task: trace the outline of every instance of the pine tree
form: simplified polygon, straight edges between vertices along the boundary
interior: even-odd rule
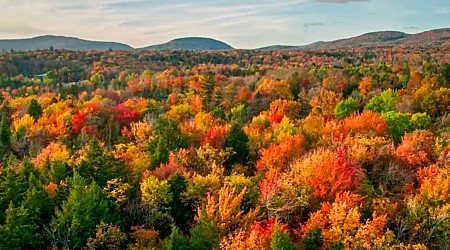
[[[169,177],[168,182],[170,186],[170,193],[172,194],[172,198],[168,205],[169,205],[170,209],[170,214],[174,220],[175,224],[182,230],[187,229],[189,221],[193,218],[192,208],[182,200],[181,194],[186,191],[186,181],[184,177],[179,173],[174,173]]]
[[[124,165],[113,156],[110,152],[106,152],[100,147],[99,143],[96,139],[92,139],[89,144],[85,159],[82,160],[76,169],[79,174],[84,178],[88,180],[93,180],[101,186],[105,186],[107,181],[115,178],[119,178],[123,173],[124,169]],[[57,170],[63,172],[63,169],[54,169]],[[62,173],[57,174],[62,176]]]
[[[295,244],[289,239],[289,235],[287,233],[283,232],[281,228],[277,225],[274,229],[272,233],[272,235],[270,245],[271,250],[296,250],[297,248]]]
[[[10,127],[8,119],[6,115],[4,114],[2,114],[2,118],[0,124],[0,159],[4,159],[3,158],[10,147]]]
[[[237,163],[241,164],[245,164],[247,160],[248,156],[248,148],[247,144],[249,140],[246,134],[242,131],[241,126],[237,123],[233,123],[227,136],[224,143],[224,147],[232,149],[234,153],[227,161],[225,164],[228,172],[230,172],[233,165]]]
[[[29,215],[28,210],[22,207],[18,208],[14,206],[11,201],[8,208],[5,213],[6,217],[6,220],[4,224],[0,226],[0,249],[35,249],[39,247],[40,237],[38,233],[38,226],[29,220]]]
[[[186,250],[190,249],[188,244],[188,240],[185,237],[185,236],[180,233],[178,228],[176,226],[172,226],[172,232],[164,241],[161,247],[162,250]]]
[[[192,249],[201,250],[206,250],[217,249],[219,242],[220,238],[219,237],[219,233],[216,227],[212,221],[207,218],[205,210],[203,211],[197,221],[197,224],[193,227],[192,227],[190,231],[191,235],[189,242]]]
[[[43,111],[42,112],[42,107],[40,105],[37,101],[37,100],[33,98],[30,102],[27,110],[26,113],[33,117],[35,121],[41,116]]]
[[[69,195],[66,201],[64,201],[60,209],[57,210],[51,222],[51,231],[49,235],[51,243],[59,247],[79,248],[85,244],[87,239],[93,236],[95,226],[101,222],[117,224],[119,221],[118,209],[115,204],[110,201],[95,182],[88,185],[84,179],[79,174],[75,172],[70,184]]]
[[[181,148],[185,145],[185,141],[181,134],[177,123],[169,119],[160,116],[156,121],[154,128],[155,138],[149,142],[148,148],[151,154],[150,161],[150,168],[154,169],[160,165],[160,163],[164,163],[168,161],[169,152],[176,149]]]

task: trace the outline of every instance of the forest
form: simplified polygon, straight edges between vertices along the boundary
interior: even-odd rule
[[[397,249],[401,250],[450,249],[450,45],[439,46],[329,49],[324,50],[132,51],[72,51],[58,49],[0,52],[0,249],[181,249],[188,250],[233,249],[311,250],[318,249]]]

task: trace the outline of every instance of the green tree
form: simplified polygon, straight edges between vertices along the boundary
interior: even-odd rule
[[[11,250],[18,249],[37,249],[39,246],[40,238],[38,230],[38,226],[29,220],[29,215],[28,210],[22,207],[16,208],[11,201],[8,208],[5,213],[6,216],[6,220],[4,224],[0,225],[0,249],[5,249]]]
[[[219,233],[215,225],[211,220],[207,218],[205,211],[203,211],[197,221],[197,224],[190,229],[191,236],[189,240],[190,245],[192,249],[201,250],[206,250],[217,249],[219,242],[220,238]]]
[[[36,101],[38,100],[34,99],[35,98],[31,99],[27,109],[26,113],[33,117],[35,121],[41,116],[43,111],[41,105]]]
[[[348,116],[353,112],[358,110],[358,106],[356,100],[352,97],[350,97],[337,103],[334,109],[334,116],[338,119],[342,119]]]
[[[379,113],[383,113],[396,110],[395,109],[395,107],[398,101],[398,94],[392,90],[391,89],[387,89],[376,96],[370,99],[369,101],[364,107],[365,110],[371,110]]]
[[[399,142],[401,138],[404,134],[406,132],[410,132],[411,130],[411,122],[410,117],[406,114],[401,113],[394,111],[389,111],[389,112],[382,114],[387,126],[387,130],[388,136],[394,140],[395,142]]]
[[[4,159],[3,158],[6,154],[8,151],[10,147],[10,135],[11,137],[10,126],[9,121],[6,114],[3,113],[2,116],[0,124],[0,159]]]
[[[172,120],[160,116],[156,121],[154,128],[154,138],[149,142],[150,160],[150,168],[154,169],[162,163],[164,163],[168,161],[169,152],[176,149],[181,148],[185,145],[185,140],[180,131],[176,122]]]
[[[57,78],[57,74],[53,71],[52,72],[51,70],[46,72],[44,77],[43,80],[44,83],[50,85],[55,85],[56,83]]]
[[[247,135],[242,131],[241,126],[237,123],[233,123],[227,136],[225,139],[224,146],[226,148],[232,148],[233,153],[225,163],[228,172],[230,172],[233,165],[236,164],[245,164],[247,160],[249,153],[248,146],[247,144],[249,140]]]
[[[51,223],[50,231],[48,232],[48,236],[51,243],[58,247],[68,247],[71,249],[76,249],[85,245],[87,239],[93,236],[95,226],[102,221],[106,223],[116,224],[120,223],[118,209],[116,205],[108,199],[106,195],[95,182],[89,184],[75,171],[74,175],[70,182],[69,196],[63,203],[60,209],[57,209]]]
[[[189,221],[193,218],[193,213],[190,204],[186,204],[182,199],[182,193],[186,191],[186,181],[184,177],[179,173],[173,173],[168,179],[168,183],[170,187],[169,191],[172,195],[171,194],[172,198],[168,205],[170,209],[170,213],[177,227],[178,227],[182,230],[187,230]]]
[[[5,211],[11,201],[15,207],[19,207],[23,199],[25,193],[29,187],[29,181],[30,175],[35,175],[35,173],[32,165],[27,158],[23,158],[22,162],[18,172],[16,172],[9,167],[2,171],[0,177],[0,223],[4,221],[5,217],[3,211]]]
[[[200,94],[202,98],[202,102],[204,110],[208,111],[211,110],[212,106],[212,100],[214,92],[215,82],[214,77],[214,73],[210,72],[209,72],[204,75],[203,76],[201,80],[201,92]]]
[[[180,233],[178,228],[176,226],[172,226],[172,231],[170,235],[163,241],[161,248],[163,250],[190,250],[188,242],[189,243],[186,237]]]
[[[302,242],[304,249],[317,250],[321,249],[323,242],[321,232],[317,227],[315,227],[308,232],[306,236]]]
[[[418,129],[420,130],[429,129],[431,125],[431,117],[429,116],[425,113],[414,113],[411,118],[411,122],[413,130],[414,129]]]
[[[113,156],[111,152],[105,151],[99,144],[98,140],[92,139],[89,144],[89,146],[86,155],[76,168],[78,173],[84,178],[89,180],[93,180],[101,186],[105,186],[107,181],[112,179],[121,177],[123,173],[124,169],[123,163],[118,160]]]
[[[272,233],[270,245],[270,249],[273,250],[296,250],[297,248],[295,244],[290,239],[288,234],[282,231],[282,230],[279,225],[276,225]]]

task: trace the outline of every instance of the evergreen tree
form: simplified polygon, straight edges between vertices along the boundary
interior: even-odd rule
[[[10,147],[10,127],[8,119],[6,115],[7,114],[2,114],[2,116],[0,124],[0,159],[4,159],[3,158]]]
[[[172,198],[168,205],[169,205],[170,209],[170,214],[175,222],[176,226],[183,230],[187,229],[189,221],[193,218],[193,214],[192,209],[188,204],[184,203],[181,196],[184,191],[185,193],[186,187],[186,181],[183,175],[179,173],[174,173],[169,177],[168,182],[170,186],[170,193],[172,194]]]
[[[124,169],[124,165],[113,156],[111,152],[105,152],[100,146],[98,140],[92,139],[89,144],[85,159],[81,161],[77,168],[77,172],[84,178],[89,180],[93,180],[101,186],[104,186],[108,180],[121,177],[123,173]],[[53,169],[58,172],[56,178],[60,178],[63,174],[64,169]]]
[[[186,250],[190,249],[188,244],[188,240],[185,237],[185,236],[180,233],[178,228],[176,226],[172,226],[172,233],[166,238],[162,244],[161,249],[164,250]]]
[[[119,215],[117,206],[108,199],[99,186],[94,182],[88,185],[84,179],[79,174],[75,172],[70,184],[69,195],[66,201],[64,201],[60,209],[57,210],[51,222],[51,230],[48,235],[50,239],[51,243],[59,247],[68,247],[71,249],[79,248],[85,244],[87,239],[93,236],[95,226],[101,222],[117,224],[119,221]]]
[[[271,241],[270,246],[271,250],[296,250],[297,248],[295,244],[289,239],[289,235],[281,230],[280,226],[277,225],[274,229],[272,233]]]
[[[8,208],[5,213],[6,217],[6,220],[4,224],[0,226],[0,249],[6,249],[10,250],[19,249],[34,249],[38,248],[40,241],[40,236],[38,230],[38,226],[29,220],[29,215],[28,210],[23,208],[24,207],[16,208],[11,201]]]
[[[22,163],[17,173],[9,167],[2,171],[0,179],[0,223],[4,221],[5,219],[3,211],[5,211],[11,201],[15,207],[19,207],[29,186],[29,183],[28,183],[30,176],[35,174],[32,164],[31,164],[26,157],[22,162]]]
[[[154,169],[160,165],[160,163],[164,163],[168,161],[169,152],[176,149],[181,148],[185,145],[185,141],[181,134],[181,133],[176,122],[166,118],[160,116],[156,121],[154,128],[155,135],[154,139],[150,141],[148,147],[151,154],[150,161],[150,168]]]
[[[201,250],[206,250],[217,249],[219,242],[220,238],[219,233],[215,225],[211,220],[207,218],[205,210],[203,210],[197,223],[194,227],[192,227],[190,231],[191,235],[189,242],[192,249]]]
[[[214,91],[215,84],[214,77],[214,73],[210,72],[209,72],[204,75],[203,75],[201,88],[201,92],[200,94],[202,98],[202,102],[204,110],[208,111],[211,110],[211,106],[213,106],[212,100]]]
[[[38,103],[36,99],[32,98],[30,102],[28,108],[26,112],[28,114],[34,118],[34,120],[37,120],[42,114],[42,108],[39,103]]]
[[[230,157],[225,163],[228,172],[230,172],[233,165],[238,163],[241,164],[245,164],[247,160],[248,156],[248,148],[247,144],[249,140],[246,134],[242,131],[241,126],[237,123],[233,123],[227,136],[225,139],[224,146],[232,149],[234,153]]]

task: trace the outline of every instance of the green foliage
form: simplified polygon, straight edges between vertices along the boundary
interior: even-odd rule
[[[398,101],[398,94],[392,90],[388,89],[380,93],[380,95],[374,97],[369,100],[369,101],[364,107],[365,110],[371,110],[375,112],[382,113],[388,112],[390,111],[394,111],[397,103]]]
[[[119,218],[118,209],[115,204],[110,201],[95,182],[88,184],[76,171],[70,183],[69,195],[66,201],[64,201],[60,209],[57,209],[51,223],[51,227],[48,233],[48,237],[52,244],[59,247],[79,248],[85,244],[87,239],[93,236],[95,226],[101,222],[116,224],[120,223]]]
[[[234,152],[226,162],[227,171],[230,172],[231,168],[234,164],[245,164],[247,160],[249,152],[247,144],[249,140],[246,134],[242,130],[240,125],[236,123],[233,123],[227,136],[224,143],[224,147],[229,148]]]
[[[215,84],[214,77],[214,73],[210,72],[209,72],[202,76],[201,94],[203,107],[206,111],[207,111],[211,110],[212,106],[212,101],[214,90]]]
[[[50,162],[48,158],[44,161],[40,176],[40,179],[45,183],[49,183],[50,181],[54,183],[58,183],[66,178],[69,174],[69,170],[66,162],[58,161],[54,161]]]
[[[30,175],[34,175],[33,167],[26,157],[21,164],[18,172],[16,172],[10,168],[2,171],[0,177],[0,223],[4,221],[5,219],[3,211],[8,207],[10,202],[12,202],[14,206],[18,207],[21,203],[24,198],[24,196],[29,187],[29,181]]]
[[[149,150],[151,154],[150,163],[150,168],[154,169],[162,163],[167,162],[170,151],[175,150],[184,146],[186,141],[179,130],[178,125],[175,121],[159,116],[155,123],[154,130],[154,137],[150,140],[149,145]]]
[[[0,124],[0,159],[3,159],[5,155],[10,147],[10,137],[11,135],[9,121],[6,115],[4,114],[2,114],[2,116]]]
[[[189,204],[183,202],[181,194],[186,191],[186,181],[184,177],[179,173],[173,173],[168,179],[168,185],[170,186],[169,191],[172,197],[171,201],[167,204],[170,210],[170,214],[172,217],[176,226],[182,230],[187,230],[189,221],[193,219],[193,213],[192,209]]]
[[[43,111],[42,112],[42,108],[40,105],[35,98],[31,99],[28,107],[26,113],[33,117],[35,121],[41,116]]]
[[[406,132],[410,132],[412,127],[411,121],[410,117],[406,114],[401,113],[394,111],[390,111],[383,114],[382,115],[386,123],[388,136],[394,140],[395,142],[399,142],[401,138],[404,134]]]
[[[337,103],[334,109],[334,116],[338,119],[342,119],[348,116],[353,112],[358,110],[358,105],[356,101],[353,97],[350,97]]]
[[[243,104],[241,104],[237,106],[232,108],[231,111],[231,120],[233,124],[238,124],[242,126],[246,121],[246,106]]]
[[[5,213],[6,217],[6,220],[4,224],[0,225],[0,249],[12,249],[10,250],[19,249],[35,249],[39,247],[41,235],[39,235],[38,226],[29,220],[29,214],[28,210],[22,207],[18,208],[11,203]]]
[[[413,129],[418,129],[420,130],[429,129],[431,125],[431,117],[429,116],[425,113],[414,113],[411,118],[411,124]]]
[[[335,242],[331,244],[330,243],[329,249],[332,250],[343,250],[344,248],[344,244],[342,242],[338,241]]]
[[[29,186],[26,192],[25,191],[24,199],[21,204],[22,208],[29,210],[29,219],[30,223],[41,226],[41,230],[43,226],[47,226],[50,222],[52,217],[53,211],[52,204],[47,194],[43,188],[42,183],[32,174],[30,174],[28,182]]]
[[[321,232],[317,227],[315,227],[308,232],[306,236],[302,242],[304,249],[313,250],[318,250],[322,248],[323,242]]]
[[[192,227],[190,231],[191,235],[189,241],[191,249],[206,250],[217,249],[220,240],[219,236],[219,232],[216,227],[214,223],[209,219],[207,217],[204,210],[198,219],[197,224],[193,227]]]
[[[76,169],[79,174],[84,178],[88,180],[93,180],[101,186],[105,186],[107,181],[112,179],[117,178],[123,175],[124,165],[113,156],[111,152],[105,151],[100,147],[99,143],[96,139],[92,139],[89,143],[89,146],[85,158],[83,158],[79,164]],[[63,167],[62,169],[54,169],[62,172],[64,171]],[[62,173],[59,173],[58,176],[61,177]]]
[[[172,232],[163,242],[161,248],[163,250],[190,250],[188,242],[189,243],[187,238],[179,232],[179,230],[176,226],[172,226]]]
[[[276,225],[272,233],[270,245],[270,249],[273,250],[296,250],[297,246],[290,239],[288,234],[282,231],[282,230],[279,225]]]

